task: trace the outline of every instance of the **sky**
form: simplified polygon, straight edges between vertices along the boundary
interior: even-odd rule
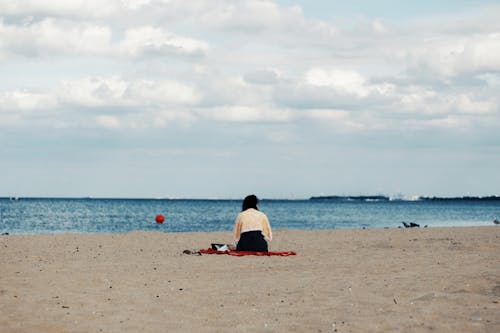
[[[43,0],[0,1],[0,196],[179,198],[241,198],[252,192],[263,198],[297,199],[320,195],[385,195],[402,197],[427,196],[500,195],[500,1],[461,0],[423,1],[382,0],[378,1],[210,0]]]

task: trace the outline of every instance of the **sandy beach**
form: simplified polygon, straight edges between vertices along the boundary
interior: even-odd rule
[[[234,257],[226,255],[186,255],[182,251],[209,247],[210,243],[231,241],[231,233],[183,233],[133,232],[125,234],[88,234],[12,235],[0,237],[0,332],[311,332],[500,332],[500,227],[485,227],[307,231],[275,230],[271,251],[295,250],[298,255],[287,257]]]

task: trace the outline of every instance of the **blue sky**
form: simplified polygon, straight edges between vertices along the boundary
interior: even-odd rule
[[[280,0],[276,3],[286,6],[300,5],[306,14],[323,19],[332,19],[332,18],[364,16],[375,18],[381,17],[386,19],[397,20],[404,20],[410,18],[417,18],[426,15],[436,16],[446,14],[470,11],[486,5],[498,5],[498,0],[486,0],[482,1],[468,0],[441,0],[437,1],[433,0],[409,1],[401,0],[379,0],[373,1],[359,0],[343,1],[339,0],[321,1],[306,1]]]
[[[251,192],[265,198],[306,198],[313,195],[346,194],[380,194],[409,197],[419,195],[457,196],[464,195],[500,195],[500,100],[500,3],[496,1],[260,1],[98,0],[0,2],[0,196],[48,196],[240,198]]]

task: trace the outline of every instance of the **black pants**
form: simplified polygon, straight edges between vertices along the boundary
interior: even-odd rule
[[[239,240],[237,244],[237,251],[247,251],[268,252],[268,246],[267,242],[261,232],[262,231],[249,231],[241,234]]]

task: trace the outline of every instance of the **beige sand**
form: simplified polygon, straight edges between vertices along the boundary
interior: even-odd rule
[[[272,250],[297,250],[296,257],[233,257],[225,255],[194,256],[182,254],[182,250],[206,247],[212,242],[230,241],[230,233],[180,233],[134,232],[126,234],[74,234],[0,237],[0,332],[430,332],[500,332],[500,227],[370,230],[302,231],[276,230]]]

